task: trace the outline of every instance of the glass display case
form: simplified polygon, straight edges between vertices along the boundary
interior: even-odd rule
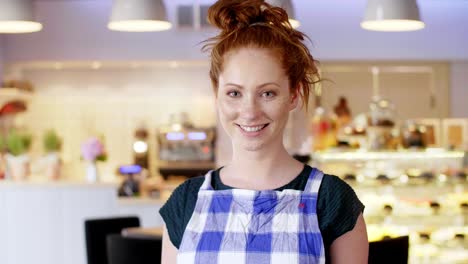
[[[468,263],[467,239],[468,231],[468,198],[467,167],[464,163],[465,152],[448,151],[440,149],[427,149],[416,151],[332,151],[316,152],[313,156],[311,163],[325,172],[339,176],[351,185],[365,206],[364,216],[367,224],[369,240],[374,241],[397,236],[410,235],[410,250],[409,263]]]

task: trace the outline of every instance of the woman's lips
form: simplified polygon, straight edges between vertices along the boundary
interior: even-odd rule
[[[260,135],[263,130],[270,124],[266,124],[251,126],[245,126],[237,124],[238,128],[239,127],[243,134],[247,135],[252,137]]]

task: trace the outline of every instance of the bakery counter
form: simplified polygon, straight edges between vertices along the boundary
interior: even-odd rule
[[[327,173],[331,173],[339,176],[350,184],[365,206],[364,216],[370,241],[376,241],[388,237],[409,236],[410,242],[409,259],[408,263],[412,264],[421,263],[436,264],[443,263],[468,263],[468,254],[466,253],[468,232],[467,226],[468,220],[468,169],[464,161],[466,152],[440,149],[385,151],[374,151],[346,150],[334,149],[313,154],[312,164]]]
[[[57,182],[18,182],[0,181],[0,264],[24,264],[28,263],[51,264],[86,264],[86,256],[84,230],[84,220],[91,218],[101,218],[126,215],[139,215],[143,227],[149,227],[162,226],[162,220],[158,213],[163,202],[158,199],[118,198],[117,193],[117,184],[109,183]]]

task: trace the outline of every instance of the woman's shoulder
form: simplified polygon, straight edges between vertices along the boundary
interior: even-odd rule
[[[338,188],[338,190],[352,191],[352,187],[345,181],[336,175],[324,173],[322,182],[321,186],[321,190],[328,191],[332,190],[336,192],[336,188]]]
[[[317,212],[322,233],[326,238],[324,242],[329,245],[337,238],[347,232],[353,229],[358,217],[364,211],[364,206],[359,199],[352,187],[338,176],[327,174],[324,175],[319,191],[318,198]]]
[[[160,208],[159,212],[164,221],[168,231],[170,239],[174,246],[178,248],[180,244],[183,232],[194,209],[197,197],[198,191],[203,183],[204,181],[204,176],[198,176],[186,180],[175,189],[164,205]]]
[[[165,205],[172,206],[172,205],[176,206],[184,205],[188,202],[193,201],[193,197],[197,198],[196,197],[200,188],[204,182],[205,176],[196,176],[198,177],[193,177],[186,180],[178,186],[174,190],[168,200],[167,200]]]
[[[174,190],[164,205],[163,209],[175,207],[180,207],[188,202],[194,198],[196,199],[196,196],[204,180],[204,176],[198,176],[196,177],[190,178],[186,180],[177,187]]]
[[[309,165],[305,165],[303,171],[296,177],[301,179],[303,184],[306,183],[309,178],[311,173],[316,174],[319,172],[323,174],[322,179],[320,185],[319,193],[324,192],[328,193],[330,191],[343,190],[348,191],[352,190],[352,187],[346,182],[339,177],[335,175],[331,174],[328,174],[320,170],[319,168],[313,167]]]
[[[319,191],[319,200],[322,200],[322,204],[326,204],[326,211],[333,211],[338,208],[345,206],[351,206],[357,204],[359,208],[361,203],[359,200],[353,188],[345,181],[339,177],[335,175],[328,174],[324,174],[321,185]]]
[[[204,181],[205,177],[204,175],[201,176],[193,177],[186,180],[181,184],[174,190],[173,195],[186,195],[194,192],[197,193]]]

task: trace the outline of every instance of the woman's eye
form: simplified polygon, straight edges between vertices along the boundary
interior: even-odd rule
[[[264,92],[263,95],[263,97],[271,98],[271,97],[275,96],[275,93],[271,91],[267,91],[269,92]]]
[[[230,91],[229,93],[228,91],[228,96],[232,97],[236,97],[240,96],[240,93],[237,91]]]

